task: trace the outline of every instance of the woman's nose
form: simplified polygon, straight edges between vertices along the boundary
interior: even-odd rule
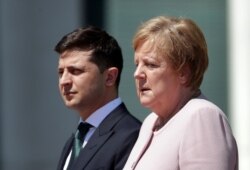
[[[145,72],[144,72],[142,67],[138,65],[136,68],[135,72],[134,73],[134,78],[137,79],[144,79],[145,77]]]

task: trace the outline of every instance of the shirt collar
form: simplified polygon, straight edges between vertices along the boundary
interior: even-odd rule
[[[105,105],[98,109],[94,112],[87,118],[85,122],[89,123],[90,124],[96,128],[97,128],[104,119],[117,107],[122,103],[122,101],[120,97],[117,98],[111,101]],[[80,121],[80,122],[84,122],[81,118]]]

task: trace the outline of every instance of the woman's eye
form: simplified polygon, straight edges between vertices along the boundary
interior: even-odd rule
[[[146,66],[150,68],[156,68],[158,66],[155,64],[151,63],[147,63]]]

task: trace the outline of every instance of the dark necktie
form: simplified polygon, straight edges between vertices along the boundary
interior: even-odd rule
[[[72,152],[69,165],[68,167],[75,161],[79,154],[83,144],[85,135],[86,135],[88,131],[91,126],[90,124],[81,122],[78,127],[78,129],[76,133],[75,132],[74,142],[72,148]]]

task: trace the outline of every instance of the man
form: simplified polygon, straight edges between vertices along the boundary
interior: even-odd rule
[[[64,36],[56,46],[54,50],[60,54],[58,67],[59,79],[59,89],[66,106],[75,110],[80,114],[80,120],[78,128],[75,133],[67,142],[63,150],[58,166],[58,170],[68,169],[71,170],[93,170],[97,169],[108,170],[120,170],[122,169],[137,138],[141,123],[129,113],[124,104],[118,96],[118,90],[123,63],[122,52],[116,40],[104,31],[91,26],[84,28],[80,28]],[[87,128],[84,129],[85,124]]]

